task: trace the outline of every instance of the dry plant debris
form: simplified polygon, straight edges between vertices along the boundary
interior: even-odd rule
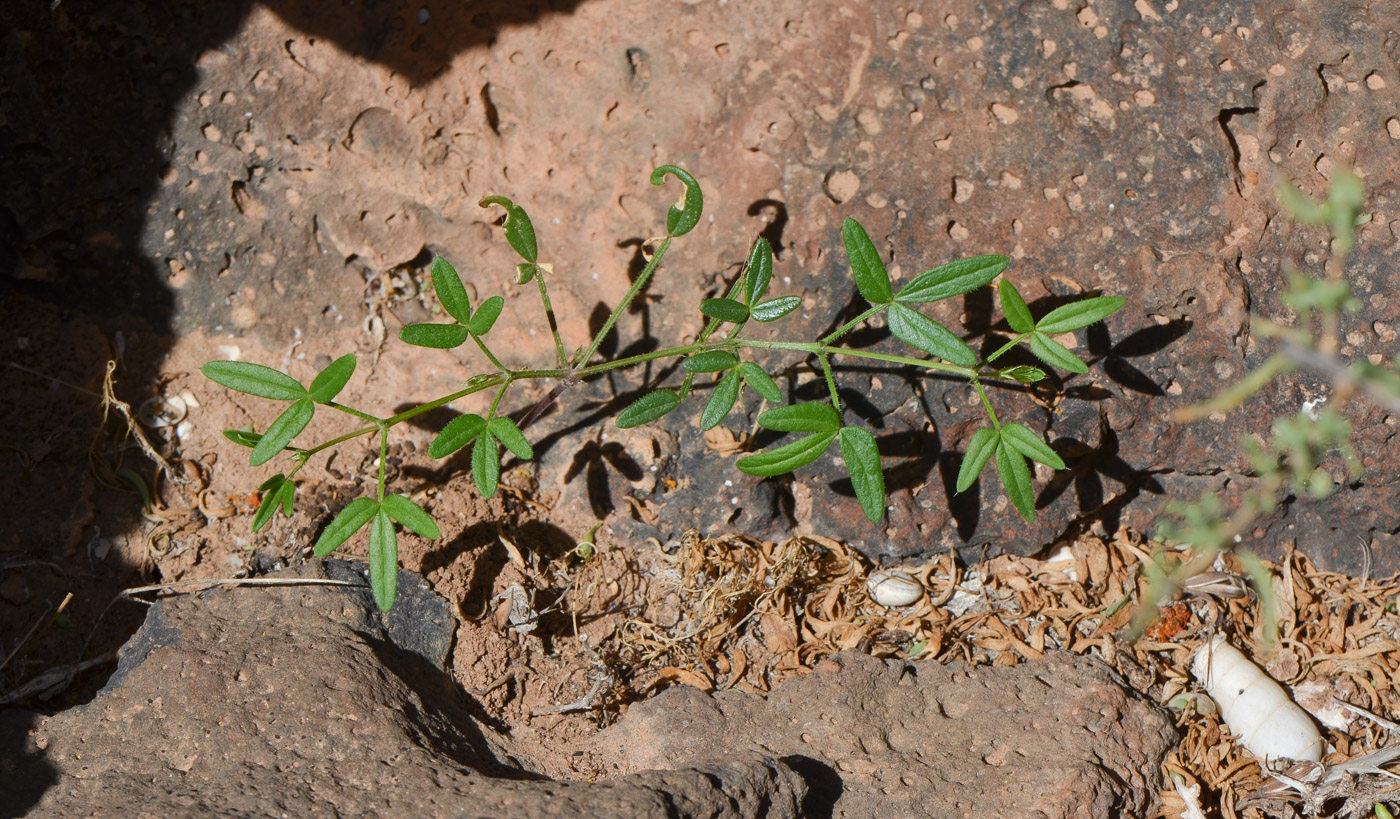
[[[1391,743],[1383,716],[1400,712],[1400,620],[1394,604],[1400,581],[1373,582],[1315,570],[1304,555],[1289,549],[1282,565],[1271,565],[1281,622],[1279,644],[1266,650],[1254,594],[1242,592],[1240,567],[1226,556],[1217,571],[1184,589],[1182,599],[1163,603],[1159,617],[1136,644],[1127,639],[1132,616],[1146,586],[1140,567],[1162,546],[1124,529],[1113,539],[1085,536],[1047,560],[1002,556],[965,570],[948,557],[904,570],[923,583],[930,593],[906,609],[886,609],[871,600],[864,580],[873,569],[858,552],[837,541],[807,534],[776,544],[730,535],[709,539],[690,531],[665,552],[666,569],[660,583],[653,579],[644,613],[626,623],[620,634],[639,692],[680,682],[709,690],[728,688],[765,692],[782,679],[804,673],[825,656],[859,645],[879,656],[904,656],[924,661],[1014,665],[1053,649],[1095,655],[1119,671],[1130,686],[1155,702],[1176,709],[1183,742],[1164,764],[1178,786],[1161,794],[1158,818],[1194,815],[1249,818],[1322,815],[1368,816],[1375,801],[1400,791],[1400,783],[1383,770],[1396,754],[1362,757]],[[1330,749],[1317,772],[1267,770],[1235,740],[1189,672],[1193,652],[1215,633],[1224,633],[1318,719]],[[1379,721],[1358,716],[1355,707],[1380,716]],[[1183,795],[1198,792],[1199,809]]]

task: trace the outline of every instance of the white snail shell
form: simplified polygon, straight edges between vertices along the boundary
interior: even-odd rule
[[[1223,635],[1218,635],[1197,650],[1191,670],[1218,705],[1221,715],[1231,732],[1238,733],[1245,748],[1256,757],[1266,761],[1281,758],[1319,762],[1324,744],[1318,729],[1308,714],[1291,700],[1282,687],[1226,640]]]
[[[872,599],[883,607],[892,608],[909,606],[920,600],[925,595],[925,589],[915,578],[904,572],[896,570],[880,570],[871,574],[867,580],[867,588]]]

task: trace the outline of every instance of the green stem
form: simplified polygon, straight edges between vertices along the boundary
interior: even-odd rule
[[[868,309],[855,318],[843,325],[834,332],[823,338],[818,343],[824,345],[829,345],[843,336],[858,325],[877,313],[887,308],[888,304],[877,304]]]
[[[539,292],[553,339],[555,343],[558,364],[560,368],[568,367],[567,354],[558,330],[558,325],[552,306],[544,276],[544,269],[538,265],[534,277],[538,284]]]
[[[971,380],[992,423],[994,429],[1000,432],[1001,426],[987,394],[979,379],[974,376]]]
[[[471,379],[475,382],[463,389],[392,416],[383,422],[385,427],[391,427],[427,412],[450,403],[458,399],[506,382],[512,378],[508,375],[500,373]],[[372,430],[364,430],[357,433],[362,434]]]
[[[831,398],[831,402],[839,417],[841,413],[841,406],[836,385],[831,367],[829,361],[828,355],[822,353],[817,356],[822,368]]]
[[[327,402],[323,405],[377,425],[383,420],[372,415],[332,401],[333,402]]]
[[[487,346],[482,338],[473,333],[470,336],[492,365],[502,372],[508,372],[508,368],[497,359]]]
[[[987,358],[984,363],[989,364],[1014,347],[1032,334],[1023,332],[1011,341],[1004,345]]]
[[[381,439],[380,446],[379,464],[377,488],[377,499],[382,503],[384,498],[386,483],[387,451],[387,439],[388,431],[385,427],[380,434]]]
[[[648,281],[669,248],[673,237],[667,237],[657,249],[641,273],[623,298],[610,314],[607,320],[583,353],[570,363],[576,368],[585,364],[591,359],[622,313],[626,310]]]

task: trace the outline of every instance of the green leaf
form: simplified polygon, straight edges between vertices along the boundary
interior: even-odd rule
[[[385,495],[381,505],[382,510],[395,520],[420,536],[432,540],[441,539],[441,531],[430,515],[408,497],[398,494]]]
[[[736,467],[746,474],[762,477],[768,477],[786,473],[812,462],[822,455],[837,436],[837,429],[825,432],[808,435],[798,440],[775,449],[741,458],[736,463]]]
[[[532,263],[521,263],[516,266],[517,273],[516,284],[521,285],[529,283],[540,271],[539,265]]]
[[[1029,348],[1036,357],[1048,364],[1073,373],[1083,374],[1088,372],[1087,365],[1062,345],[1037,330],[1029,338]]]
[[[309,396],[295,402],[280,415],[267,430],[250,455],[250,465],[257,466],[265,463],[284,449],[310,422],[314,414],[314,405]]]
[[[382,508],[375,516],[370,530],[368,546],[372,590],[378,609],[387,612],[392,608],[396,597],[398,562],[397,537],[389,516]]]
[[[1296,188],[1290,181],[1285,180],[1280,182],[1276,190],[1280,204],[1294,220],[1312,225],[1322,225],[1327,223],[1328,209],[1316,202]]]
[[[250,448],[255,447],[263,436],[246,428],[241,430],[223,430],[223,435],[230,440],[239,445]]]
[[[471,313],[470,301],[462,280],[452,264],[442,257],[438,257],[433,260],[430,272],[437,298],[449,315],[462,324],[467,323]]]
[[[904,304],[896,302],[890,305],[888,316],[888,326],[894,336],[909,345],[959,366],[972,367],[977,364],[977,355],[967,344],[940,324]]]
[[[742,303],[728,298],[716,298],[703,301],[700,306],[701,313],[709,317],[736,324],[742,323],[749,318],[749,308]]]
[[[698,353],[687,358],[683,362],[683,366],[686,371],[692,373],[699,373],[716,372],[733,367],[738,363],[738,359],[729,352],[722,350],[714,350]]]
[[[1035,329],[1035,321],[1025,301],[1013,284],[1008,279],[1003,279],[999,284],[999,295],[1002,310],[1011,328],[1018,333],[1029,333]]]
[[[965,491],[976,481],[999,443],[999,436],[996,430],[989,428],[982,428],[975,433],[970,441],[959,471],[956,486],[957,493]]]
[[[470,337],[468,327],[458,324],[438,324],[418,323],[405,326],[400,331],[400,339],[409,344],[417,346],[442,349],[450,349],[461,345]]]
[[[343,508],[321,534],[313,548],[314,556],[323,557],[335,550],[380,511],[378,502],[374,498],[362,497],[353,501]]]
[[[998,377],[1009,378],[1024,384],[1036,383],[1046,378],[1046,372],[1036,367],[1028,365],[1017,365],[998,370]]]
[[[791,295],[779,297],[758,303],[751,308],[751,315],[757,322],[771,322],[781,318],[796,309],[801,303],[801,297]]]
[[[845,247],[859,292],[865,299],[873,304],[884,304],[890,302],[892,298],[891,284],[884,264],[864,228],[855,219],[847,218],[842,224],[842,234]]]
[[[260,531],[274,516],[277,509],[281,507],[285,516],[290,517],[294,497],[295,483],[287,479],[284,474],[279,473],[266,480],[258,488],[264,493],[260,504],[255,514],[252,526],[253,533]]]
[[[770,282],[773,266],[773,252],[770,244],[766,238],[758,237],[755,241],[747,262],[744,287],[746,304],[752,305],[765,294]]]
[[[491,419],[488,426],[492,435],[503,443],[511,453],[522,460],[529,460],[533,458],[533,448],[514,421],[508,417],[500,416]]]
[[[716,384],[708,402],[702,413],[700,421],[700,427],[702,431],[706,431],[720,424],[731,410],[737,399],[741,387],[740,371],[737,367],[729,370]]]
[[[314,402],[325,404],[331,402],[344,387],[354,372],[356,365],[356,357],[352,354],[348,354],[335,360],[317,375],[310,385],[309,393]]]
[[[1024,457],[1003,439],[997,444],[995,452],[995,463],[997,472],[1008,495],[1023,518],[1029,523],[1035,520],[1033,490],[1030,471]]]
[[[885,489],[878,448],[873,436],[863,428],[846,426],[839,431],[839,443],[845,465],[858,499],[868,520],[874,524],[885,515]]]
[[[523,209],[504,196],[495,195],[484,197],[479,203],[480,207],[501,206],[506,212],[506,219],[503,227],[508,243],[525,261],[533,264],[538,262],[537,242],[533,226],[529,216]]]
[[[765,399],[772,403],[779,403],[782,399],[781,393],[777,385],[769,375],[755,363],[750,361],[744,361],[739,365],[739,369],[742,373],[745,382]]]
[[[984,255],[951,262],[922,273],[904,285],[895,297],[896,301],[907,303],[924,303],[933,302],[970,292],[989,283],[1008,266],[1009,258],[1001,255]]]
[[[1036,329],[1043,333],[1055,335],[1082,329],[1107,317],[1123,307],[1127,301],[1124,297],[1096,297],[1070,303],[1057,308],[1036,322]]]
[[[779,407],[765,411],[757,419],[760,426],[770,430],[782,432],[836,432],[840,427],[840,415],[829,403],[804,403]]]
[[[674,176],[685,185],[685,192],[677,204],[670,207],[667,214],[667,231],[669,236],[678,237],[687,233],[698,224],[703,210],[703,195],[700,187],[694,176],[677,166],[668,164],[655,168],[650,177],[650,182],[655,186],[664,185],[666,175]]]
[[[204,365],[200,370],[204,375],[217,383],[235,391],[276,400],[295,401],[307,395],[307,390],[297,381],[284,373],[265,366],[248,362],[228,361],[214,361]]]
[[[472,468],[475,484],[483,498],[489,499],[495,495],[499,482],[499,447],[495,438],[488,429],[479,436],[473,446],[472,457]]]
[[[472,413],[451,419],[430,445],[429,456],[435,459],[446,457],[460,449],[480,434],[486,427],[486,421],[479,415]]]
[[[624,429],[633,428],[657,420],[675,409],[680,403],[680,396],[672,390],[658,390],[647,394],[636,400],[618,415],[615,422],[618,427]]]
[[[1034,433],[1019,423],[1004,424],[1001,433],[1002,441],[1027,457],[1056,469],[1065,469],[1065,464],[1058,454]]]
[[[468,325],[471,332],[477,336],[484,336],[491,330],[502,311],[504,300],[501,296],[493,296],[485,301],[478,309]]]

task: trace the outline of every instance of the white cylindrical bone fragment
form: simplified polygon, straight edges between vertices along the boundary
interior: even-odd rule
[[[1231,732],[1239,735],[1242,743],[1255,757],[1267,761],[1283,758],[1319,762],[1323,751],[1323,740],[1316,725],[1305,711],[1293,702],[1283,688],[1237,649],[1228,643],[1223,635],[1218,635],[1196,651],[1191,670],[1218,706],[1222,717]]]

